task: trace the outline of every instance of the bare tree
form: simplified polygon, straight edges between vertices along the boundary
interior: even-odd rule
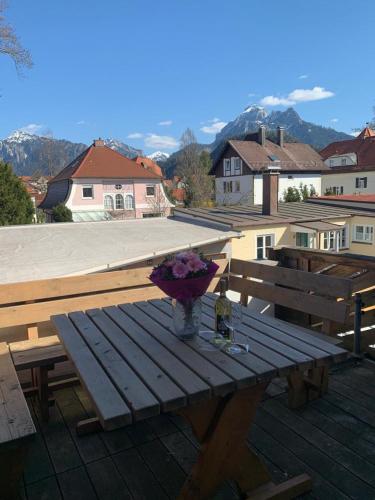
[[[166,216],[170,208],[171,203],[167,197],[162,186],[158,185],[155,186],[154,196],[146,196],[145,199],[149,209],[149,213],[155,214],[155,216]]]
[[[202,206],[212,201],[213,197],[213,181],[212,177],[208,175],[211,167],[211,161],[209,153],[205,151],[200,152],[195,136],[192,130],[188,128],[181,136],[180,143],[181,151],[178,158],[176,173],[182,180],[185,186],[186,192],[186,203],[191,206]]]
[[[3,14],[7,6],[6,0],[0,0],[0,54],[8,55],[14,62],[18,73],[21,74],[24,68],[30,69],[33,64],[29,51],[22,46],[12,26],[6,23],[5,18]]]

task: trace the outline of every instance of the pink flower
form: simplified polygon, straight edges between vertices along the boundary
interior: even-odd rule
[[[173,267],[173,275],[177,278],[185,278],[189,272],[189,269],[187,265],[182,262],[176,262],[174,266]]]
[[[173,267],[175,263],[175,259],[169,259],[171,260],[167,260],[164,262],[164,266],[168,268],[171,267]]]
[[[187,266],[190,272],[197,272],[201,270],[206,268],[206,266],[204,262],[198,258],[196,259],[192,259],[187,262]]]

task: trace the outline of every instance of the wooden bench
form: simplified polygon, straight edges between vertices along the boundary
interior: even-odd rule
[[[42,418],[47,421],[49,414],[48,408],[53,401],[49,398],[54,389],[55,390],[78,382],[77,378],[70,379],[63,382],[55,382],[49,383],[48,372],[53,369],[56,363],[67,361],[66,353],[57,335],[47,337],[10,343],[9,348],[16,371],[31,370],[31,378],[32,386],[24,390],[26,395],[38,395],[41,411]]]
[[[164,297],[164,293],[148,279],[153,267],[141,267],[132,269],[80,276],[50,279],[4,285],[0,285],[0,324],[3,328],[19,326],[26,326],[28,339],[20,342],[10,342],[10,348],[13,360],[17,371],[30,369],[32,373],[32,387],[26,390],[26,394],[39,394],[43,418],[48,418],[49,397],[52,390],[63,387],[63,383],[50,383],[48,379],[48,373],[56,364],[67,360],[65,352],[59,341],[51,324],[51,336],[39,338],[38,323],[50,321],[51,316],[75,311],[115,305],[119,304]],[[226,270],[228,262],[224,257],[214,260],[220,265],[217,275],[210,285],[210,291],[214,290],[221,276]],[[67,381],[65,385],[76,382],[74,378]]]
[[[18,498],[18,493],[19,483],[22,477],[23,467],[29,441],[36,431],[12,361],[8,345],[4,342],[0,344],[0,498],[7,499]]]
[[[350,314],[353,289],[353,284],[350,279],[327,276],[294,269],[284,268],[276,261],[271,260],[259,261],[244,261],[236,259],[231,259],[230,266],[229,289],[241,294],[240,302],[244,305],[248,305],[249,297],[254,297],[294,310],[321,318],[323,322],[322,330],[325,334],[325,340],[336,344],[340,342],[329,337],[331,323],[345,323]],[[328,370],[325,366],[306,371],[306,373],[298,372],[288,377],[289,389],[289,406],[298,407],[310,400],[319,397],[327,391],[328,383]],[[323,333],[308,329],[309,334],[318,337],[322,337]]]

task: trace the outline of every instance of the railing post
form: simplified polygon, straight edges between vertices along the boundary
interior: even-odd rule
[[[361,295],[360,293],[355,293],[355,310],[354,333],[354,354],[359,357],[361,353],[361,335],[362,313],[362,309],[363,305]]]

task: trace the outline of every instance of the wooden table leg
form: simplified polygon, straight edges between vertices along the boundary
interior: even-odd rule
[[[256,492],[259,487],[268,487],[262,490],[262,498],[272,498],[272,490],[277,487],[272,483],[267,468],[259,458],[247,445],[247,440],[250,427],[255,417],[256,410],[268,383],[263,383],[252,387],[238,391],[225,398],[217,398],[185,408],[179,412],[191,423],[194,432],[201,445],[201,449],[198,459],[184,485],[179,496],[179,500],[200,500],[207,499],[217,490],[221,483],[227,480],[234,480],[242,494],[246,496]],[[282,498],[294,498],[286,496]]]

